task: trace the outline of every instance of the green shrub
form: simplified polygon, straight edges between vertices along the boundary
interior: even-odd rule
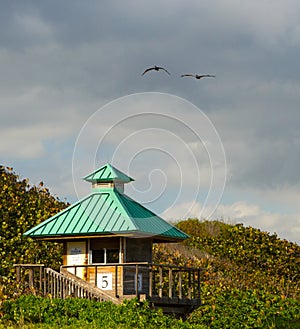
[[[26,326],[34,328],[61,328],[65,327],[72,328],[178,328],[218,329],[223,328],[237,329],[274,328],[299,328],[300,322],[300,303],[295,300],[287,299],[257,291],[244,291],[222,287],[213,293],[210,292],[209,287],[204,286],[203,293],[203,305],[189,315],[188,320],[177,319],[172,316],[164,315],[161,310],[156,311],[150,308],[148,302],[140,303],[135,299],[125,302],[120,306],[107,302],[97,302],[84,299],[72,298],[63,300],[38,297],[32,295],[22,296],[14,301],[10,300],[3,302],[0,311],[2,315],[0,324],[7,327]]]
[[[72,326],[75,328],[154,328],[190,328],[207,329],[205,326],[196,324],[192,325],[180,319],[176,319],[172,316],[164,315],[161,310],[154,311],[147,302],[141,303],[134,299],[129,301],[125,301],[122,305],[116,305],[109,302],[99,302],[75,298],[63,299],[54,299],[38,297],[31,295],[27,295],[14,300],[8,300],[2,303],[0,312],[3,314],[0,323],[7,326],[31,326],[35,325],[52,326],[56,328],[62,328],[65,326]]]
[[[298,324],[300,329],[300,302],[293,299],[287,299],[277,295],[273,295],[254,290],[243,291],[236,289],[228,289],[225,287],[221,287],[212,294],[209,288],[204,286],[202,294],[203,298],[203,305],[190,315],[189,320],[190,324],[200,324],[205,325],[212,329],[226,328],[235,329],[276,328],[288,328]]]
[[[192,266],[199,264],[204,268],[203,275],[204,281],[208,281],[215,285],[221,284],[240,289],[257,289],[264,290],[270,293],[277,294],[287,297],[299,299],[300,265],[300,246],[294,243],[284,240],[279,239],[275,234],[271,234],[252,227],[245,227],[241,224],[231,225],[215,221],[201,221],[194,219],[178,222],[177,226],[192,237],[184,243],[188,246],[207,254],[207,256],[193,263]]]

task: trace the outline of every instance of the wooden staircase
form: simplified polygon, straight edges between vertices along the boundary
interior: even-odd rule
[[[117,298],[105,293],[105,292],[94,286],[82,279],[65,270],[63,270],[59,273],[50,268],[45,268],[44,285],[44,296],[50,295],[54,298],[60,298],[64,299],[70,297],[84,298],[91,299],[98,301],[110,301],[116,304],[121,304],[121,301]]]
[[[15,264],[17,276],[17,282],[25,288],[27,288],[35,294],[42,295],[46,297],[59,298],[63,299],[72,297],[77,298],[84,298],[99,301],[109,301],[118,304],[123,303],[119,299],[107,294],[98,288],[90,284],[65,270],[60,273],[50,268],[44,267],[44,264]],[[38,277],[36,274],[38,268]]]

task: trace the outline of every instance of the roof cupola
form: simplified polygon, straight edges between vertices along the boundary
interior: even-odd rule
[[[113,188],[117,189],[119,192],[123,193],[124,191],[124,184],[133,181],[134,179],[128,176],[114,167],[110,164],[107,164],[97,169],[83,178],[84,180],[92,183],[92,187],[96,189],[100,189]]]

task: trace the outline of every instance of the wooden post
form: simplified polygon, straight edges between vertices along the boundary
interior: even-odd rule
[[[57,296],[56,291],[57,293],[57,288],[56,287],[57,285],[56,276],[54,273],[53,278],[53,289],[54,287],[53,292],[53,297],[56,298]]]
[[[74,285],[76,284],[73,283],[74,295],[74,297],[79,297],[78,291],[78,287]]]
[[[34,278],[33,268],[30,268],[28,269],[29,273],[28,271],[29,286],[31,288],[33,287],[33,283],[34,281],[33,276]]]
[[[62,277],[60,277],[60,295],[63,300],[65,298],[64,293],[64,285],[65,287],[64,282],[64,278]]]
[[[46,286],[48,279],[47,274],[46,270],[47,271],[45,267],[44,270],[44,296],[46,296],[47,292],[47,284]]]
[[[198,275],[197,282],[198,286],[197,289],[198,299],[199,301],[201,296],[200,295],[200,285],[201,283],[200,278],[201,272],[199,268],[198,271]]]
[[[60,298],[65,299],[66,295],[65,290],[66,289],[65,278],[61,278],[61,285],[62,283],[61,290],[61,295],[62,297]]]
[[[16,275],[17,283],[20,283],[21,279],[21,272],[20,274],[21,270],[21,268],[18,264],[16,267]]]
[[[119,266],[115,265],[115,297],[119,298],[117,297],[119,297],[118,292],[118,267]]]
[[[98,268],[96,264],[95,269],[95,287],[97,287],[97,270]]]
[[[54,297],[54,280],[52,272],[50,275],[51,275],[51,283],[50,281],[51,285],[51,296]]]
[[[189,268],[188,273],[188,298],[191,299],[191,271]]]
[[[43,272],[43,266],[40,266],[39,271],[39,289],[41,293],[42,291],[42,286]]]
[[[149,297],[152,297],[153,281],[153,273],[151,265],[149,267]]]
[[[169,268],[169,297],[171,300],[172,296],[172,292],[173,278],[172,268]]]
[[[159,266],[159,297],[162,298],[162,266]]]
[[[138,297],[138,264],[136,264],[135,277],[135,287],[136,297]]]
[[[178,290],[178,295],[179,299],[182,299],[182,272],[180,268],[179,273],[179,284],[178,282],[179,286],[178,288],[179,292]]]

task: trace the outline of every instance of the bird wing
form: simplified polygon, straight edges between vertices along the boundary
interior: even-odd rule
[[[215,75],[205,74],[206,75],[202,75],[199,77],[215,77]]]
[[[149,71],[154,69],[156,68],[152,67],[147,69],[141,74],[143,75]]]
[[[170,74],[166,69],[162,67],[158,67],[158,69],[162,69],[163,70],[170,75]]]
[[[169,74],[170,76],[170,74],[165,68],[157,66],[153,66],[155,67],[151,67],[145,70],[142,74],[143,75],[149,71],[151,70],[155,70],[159,71],[157,70],[162,70]]]
[[[189,76],[194,77],[196,76],[193,74],[182,74],[181,77]]]

